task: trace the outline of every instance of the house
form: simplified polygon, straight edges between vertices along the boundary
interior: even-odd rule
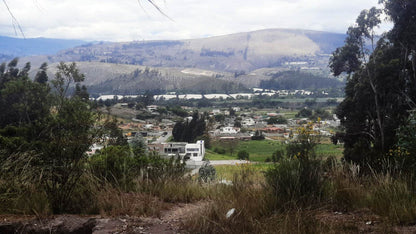
[[[241,110],[241,108],[239,107],[232,107],[232,111],[233,110],[236,112],[240,112]]]
[[[220,114],[222,112],[218,109],[213,109],[211,113],[214,115]]]
[[[245,127],[250,126],[254,126],[256,122],[251,118],[245,118],[247,119],[243,119],[241,123],[243,127],[244,126]]]
[[[149,112],[153,112],[157,110],[158,106],[156,105],[150,105],[146,107]]]
[[[278,133],[280,134],[285,132],[285,130],[281,128],[275,127],[267,127],[260,130],[266,133],[274,133],[274,134]]]
[[[158,144],[149,144],[148,147],[150,151],[155,151],[159,153],[162,157],[169,158],[178,156],[188,164],[194,164],[202,161],[205,155],[205,148],[203,140],[200,140],[195,143],[177,142],[169,142]]]
[[[238,133],[240,129],[239,128],[231,127],[222,127],[220,130],[220,134],[234,134]]]

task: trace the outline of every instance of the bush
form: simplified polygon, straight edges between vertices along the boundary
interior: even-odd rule
[[[92,156],[89,160],[89,165],[92,172],[97,178],[103,182],[108,182],[113,185],[121,188],[125,191],[133,190],[134,186],[134,179],[140,172],[135,170],[135,163],[133,158],[130,154],[130,150],[128,146],[110,146],[105,148],[99,153]]]
[[[174,180],[183,177],[186,171],[185,166],[185,162],[181,162],[180,156],[176,158],[172,157],[168,159],[161,158],[161,156],[157,154],[150,154],[147,158],[148,162],[147,167],[144,171],[146,175],[146,180],[150,180],[154,183],[168,181],[173,179]]]
[[[312,116],[312,110],[304,108],[305,109],[300,110],[295,116],[295,117],[300,118],[308,118]]]
[[[225,154],[226,152],[227,151],[223,148],[221,147],[215,147],[214,150],[215,153],[221,154]]]
[[[278,204],[284,209],[288,208],[305,207],[316,203],[322,201],[326,191],[326,187],[327,183],[324,179],[320,160],[300,159],[290,159],[281,160],[279,164],[276,164],[265,173],[266,181],[271,188]]]
[[[239,151],[237,155],[238,159],[243,160],[249,160],[249,154],[246,150],[243,150]]]
[[[199,181],[207,182],[215,180],[216,176],[216,168],[209,164],[209,162],[205,162],[199,170],[199,178],[198,176]]]
[[[276,150],[272,155],[271,161],[275,163],[283,159],[284,157],[284,151],[282,150]]]

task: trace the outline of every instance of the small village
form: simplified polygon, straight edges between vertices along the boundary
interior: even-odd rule
[[[314,133],[325,139],[329,139],[340,125],[340,121],[335,114],[327,114],[324,119],[320,117],[314,119],[298,116],[297,110],[292,111],[277,107],[277,108],[258,109],[254,107],[247,107],[231,106],[227,108],[194,108],[187,106],[176,107],[181,110],[180,116],[171,111],[167,111],[167,106],[153,104],[143,107],[139,112],[134,104],[122,101],[132,97],[119,96],[119,102],[111,106],[111,113],[119,118],[119,127],[128,140],[139,138],[145,142],[149,152],[154,152],[167,158],[179,156],[182,160],[186,162],[188,167],[194,169],[202,165],[203,160],[215,159],[212,154],[220,153],[227,154],[224,149],[219,150],[211,145],[219,145],[226,149],[228,145],[237,145],[241,142],[253,141],[253,139],[271,141],[286,144],[296,139],[298,134],[296,130],[308,123],[312,123]],[[207,120],[209,143],[206,155],[204,141],[198,141],[193,143],[175,142],[171,132],[177,122],[192,122],[192,114],[196,111],[204,114]],[[254,89],[254,96],[266,93],[266,97],[270,92],[274,95],[280,91]],[[213,100],[224,101],[224,97],[219,94],[203,95]],[[299,93],[308,95],[312,92],[301,90],[292,94]],[[166,98],[170,96],[154,96],[155,101]],[[178,95],[176,99],[185,98],[189,95]],[[95,145],[93,149],[100,149],[104,146]],[[105,97],[101,96],[98,100],[105,98],[111,99],[111,95]],[[194,94],[191,100],[199,100]],[[309,109],[305,105],[302,109]],[[142,113],[134,116],[134,113]],[[173,96],[175,94],[166,94]]]

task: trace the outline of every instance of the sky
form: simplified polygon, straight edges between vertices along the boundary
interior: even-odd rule
[[[169,40],[198,38],[271,28],[285,28],[306,29],[341,33],[345,33],[348,27],[352,25],[361,10],[377,6],[378,0],[235,0],[153,0],[168,17],[160,13],[146,0],[1,0],[0,5],[0,36],[23,37],[16,23],[10,15],[4,3],[6,2],[10,10],[19,23],[26,38],[44,37],[49,38],[78,39],[93,41],[116,41]],[[388,28],[388,24],[382,26],[380,32]]]

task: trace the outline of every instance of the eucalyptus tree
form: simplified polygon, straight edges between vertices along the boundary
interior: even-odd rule
[[[393,29],[380,37],[376,36],[375,29],[381,22],[380,17],[382,10],[374,8],[362,11],[353,27],[349,28],[344,46],[336,50],[330,60],[330,67],[335,75],[339,75],[343,72],[349,74],[345,90],[345,99],[337,109],[337,114],[340,118],[345,129],[345,148],[344,155],[346,159],[367,165],[377,165],[388,150],[395,146],[397,142],[396,132],[399,126],[405,123],[409,109],[415,108],[411,104],[416,96],[415,87],[413,46],[415,38],[410,30],[416,25],[414,18],[415,4],[411,1],[403,1],[394,0],[390,1],[380,1],[384,6],[384,10],[394,23]]]

